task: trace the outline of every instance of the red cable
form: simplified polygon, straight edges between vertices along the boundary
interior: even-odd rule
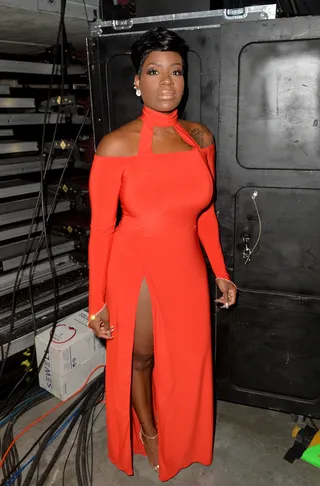
[[[51,342],[55,344],[63,344],[68,342],[74,338],[77,332],[77,331],[74,327],[68,326],[69,329],[74,331],[73,335],[66,340],[64,341],[55,341],[53,338]],[[55,327],[67,327],[66,324],[59,324]],[[52,330],[51,333],[49,334],[52,334]]]
[[[25,433],[42,420],[60,407],[82,391],[84,389],[91,377],[98,369],[105,368],[105,366],[103,365],[99,365],[92,371],[86,380],[83,386],[79,389],[67,399],[61,402],[39,418],[23,429],[14,439],[4,454],[0,463],[0,469],[4,468],[3,467],[4,462],[10,451],[14,445]]]

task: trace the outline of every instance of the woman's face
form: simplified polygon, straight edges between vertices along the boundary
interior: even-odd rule
[[[141,94],[144,104],[150,108],[160,112],[170,112],[177,108],[182,98],[185,84],[183,70],[183,61],[179,53],[168,51],[153,51],[147,57],[142,67],[140,75],[135,77],[135,84],[136,88],[141,90]]]

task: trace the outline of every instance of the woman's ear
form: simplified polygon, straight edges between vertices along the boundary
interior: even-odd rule
[[[135,75],[134,80],[134,85],[136,89],[140,89],[140,80],[138,75]]]

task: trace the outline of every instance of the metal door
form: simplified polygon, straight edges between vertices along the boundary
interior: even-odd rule
[[[226,24],[221,26],[221,62],[218,184],[218,207],[222,229],[222,240],[228,265],[240,290],[237,308],[231,313],[219,312],[217,316],[218,353],[217,357],[218,391],[220,398],[302,414],[320,415],[320,145],[320,18],[309,17],[258,22]]]

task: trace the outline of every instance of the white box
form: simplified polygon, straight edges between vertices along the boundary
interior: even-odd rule
[[[58,322],[49,350],[39,375],[39,382],[40,386],[61,400],[65,400],[82,387],[90,374],[96,366],[105,365],[105,358],[106,350],[102,343],[87,326],[88,318],[88,309],[84,309]],[[36,335],[35,343],[38,366],[41,363],[52,332],[52,327]],[[103,371],[103,367],[95,373],[91,379]]]

